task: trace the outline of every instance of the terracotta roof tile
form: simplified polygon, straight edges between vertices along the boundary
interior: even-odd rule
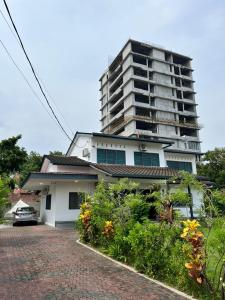
[[[169,178],[174,176],[178,176],[178,171],[170,168],[164,167],[150,167],[136,166],[120,165],[100,164],[93,164],[92,162],[91,166],[92,166],[100,171],[102,171],[114,177],[126,177],[147,178]]]

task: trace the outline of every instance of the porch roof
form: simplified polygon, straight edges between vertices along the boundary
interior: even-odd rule
[[[101,164],[97,164],[91,163],[91,167],[110,176],[115,177],[141,178],[150,179],[166,179],[170,178],[174,176],[178,176],[179,174],[177,170],[172,169],[165,167],[147,167],[137,166],[119,165]]]
[[[46,173],[42,172],[31,172],[26,178],[22,185],[24,189],[28,189],[41,190],[44,186],[48,185],[53,181],[70,181],[81,180],[95,181],[99,180],[97,174],[79,173],[64,173],[50,172]]]

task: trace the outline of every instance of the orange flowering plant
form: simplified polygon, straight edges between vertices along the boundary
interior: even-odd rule
[[[86,225],[89,223],[89,222],[91,218],[91,211],[87,209],[88,210],[86,210],[82,213],[80,214],[80,218],[85,226]]]
[[[183,251],[186,253],[190,260],[189,262],[185,263],[185,267],[188,269],[188,273],[190,277],[191,277],[199,284],[203,284],[204,280],[205,258],[204,250],[203,246],[204,242],[204,236],[202,232],[197,229],[200,225],[198,221],[196,220],[185,220],[187,221],[183,221],[184,227],[181,236],[184,239],[188,242],[189,247],[183,247]]]
[[[106,238],[111,239],[113,236],[114,232],[114,228],[112,222],[113,221],[105,221],[104,229],[103,229],[102,233]]]
[[[83,203],[82,203],[80,207],[81,211],[79,218],[81,222],[83,229],[83,238],[86,239],[88,238],[88,232],[90,231],[91,227],[91,218],[92,214],[91,207],[91,203],[86,201]]]

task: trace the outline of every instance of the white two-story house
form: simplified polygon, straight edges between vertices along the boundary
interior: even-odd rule
[[[162,192],[168,189],[167,179],[178,175],[178,170],[185,170],[196,174],[196,161],[197,157],[192,153],[173,154],[167,151],[173,142],[169,140],[164,140],[147,138],[129,137],[99,133],[87,133],[77,132],[65,156],[56,156],[44,155],[40,172],[33,172],[28,175],[23,185],[24,189],[40,191],[41,199],[41,207],[40,212],[41,220],[45,223],[52,226],[56,226],[62,223],[73,222],[79,215],[80,197],[81,193],[93,194],[93,193],[98,182],[103,179],[107,182],[114,182],[121,178],[128,178],[140,183],[140,189],[150,191],[155,183],[160,187]],[[196,191],[192,191],[194,210],[200,206],[200,196]],[[183,208],[184,215],[189,216],[189,209]]]

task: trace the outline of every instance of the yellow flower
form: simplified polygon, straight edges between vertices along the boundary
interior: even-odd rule
[[[193,231],[194,230],[198,227],[200,226],[199,222],[195,220],[191,220],[187,219],[189,220],[183,221],[183,223],[185,226],[186,227],[187,227],[191,230]]]
[[[105,226],[110,227],[112,226],[112,221],[106,221],[105,224]]]
[[[180,235],[182,238],[186,238],[188,233],[189,233],[189,229],[190,228],[186,227],[183,229],[183,233]]]
[[[188,269],[193,269],[194,265],[193,267],[193,263],[185,263],[185,267]]]
[[[89,204],[86,202],[84,202],[81,206],[81,208],[83,211],[89,208]]]
[[[113,226],[112,221],[105,221],[104,230],[103,228],[102,234],[109,238],[112,237],[113,232],[114,234],[114,230]]]

